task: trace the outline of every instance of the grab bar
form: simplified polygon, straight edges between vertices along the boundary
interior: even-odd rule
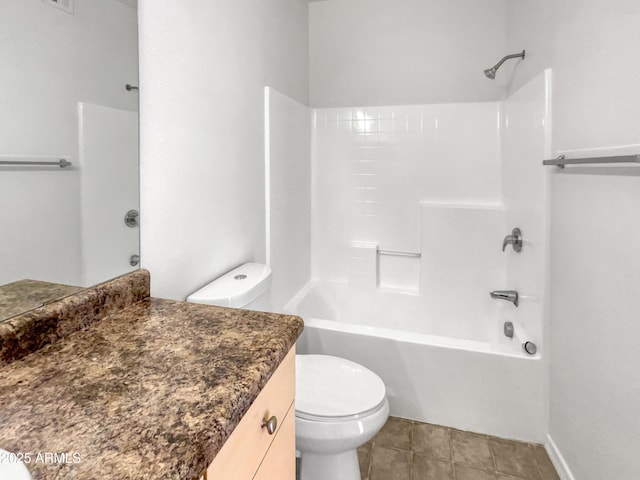
[[[396,251],[384,250],[377,250],[378,255],[398,256],[405,257],[421,258],[421,253],[411,252]]]
[[[0,165],[6,165],[19,166],[23,165],[30,166],[57,166],[61,168],[65,168],[70,166],[73,164],[67,160],[63,158],[56,161],[46,161],[40,160],[36,161],[14,160],[0,160]]]
[[[563,155],[561,155],[555,159],[549,160],[545,160],[541,163],[546,166],[556,166],[563,168],[567,165],[599,164],[630,163],[640,163],[640,155],[637,154],[633,155],[612,156],[606,157],[598,157],[584,158],[568,159]]]

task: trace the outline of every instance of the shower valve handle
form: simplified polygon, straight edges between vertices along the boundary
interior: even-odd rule
[[[504,238],[502,246],[502,251],[504,252],[507,245],[512,245],[515,252],[519,252],[522,250],[523,242],[522,233],[519,228],[513,228],[511,235],[508,235]]]

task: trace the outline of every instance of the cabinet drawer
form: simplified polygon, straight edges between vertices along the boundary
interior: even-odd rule
[[[256,474],[253,480],[294,480],[296,475],[295,442],[295,407],[293,404],[289,410],[276,437],[273,441]]]
[[[295,391],[295,347],[293,347],[256,399],[208,468],[207,473],[207,480],[252,480],[272,442],[278,435],[282,427],[282,423],[294,401]],[[261,427],[261,422],[273,416],[277,417],[277,427],[274,434],[269,434],[266,428]]]

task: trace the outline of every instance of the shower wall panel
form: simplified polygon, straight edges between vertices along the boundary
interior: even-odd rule
[[[422,228],[421,291],[423,310],[437,327],[437,334],[460,338],[464,336],[485,341],[494,340],[500,330],[494,327],[501,311],[513,312],[517,307],[490,298],[488,291],[510,288],[506,280],[506,263],[500,247],[505,229],[505,210],[502,205],[460,204],[447,205],[425,202],[422,206]]]
[[[265,88],[266,152],[266,229],[267,262],[272,268],[272,308],[278,311],[310,278],[311,206],[310,123],[311,112],[308,107],[268,87]]]
[[[522,230],[524,241],[522,252],[516,253],[509,245],[505,253],[509,289],[518,290],[521,300],[519,308],[504,319],[514,322],[522,338],[536,343],[542,354],[548,345],[543,336],[543,320],[545,316],[545,276],[547,271],[548,245],[548,182],[549,168],[541,166],[541,159],[550,158],[550,97],[551,71],[547,70],[533,79],[507,98],[503,106],[503,158],[502,167],[504,200],[507,214],[507,231],[517,226]]]
[[[380,250],[419,253],[421,248],[421,202],[475,205],[502,204],[499,127],[499,102],[327,109],[315,109],[313,123],[313,225],[312,230],[313,276],[324,280],[348,282],[352,246],[364,243],[377,245]]]
[[[138,268],[130,265],[130,257],[139,253],[139,228],[129,228],[123,221],[124,213],[139,208],[138,189],[139,182],[138,167],[138,113],[89,103],[80,103],[78,107],[79,123],[79,168],[81,203],[82,286],[90,286]]]

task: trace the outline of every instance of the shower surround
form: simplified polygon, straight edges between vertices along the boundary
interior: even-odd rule
[[[312,276],[325,282],[348,286],[348,302],[342,316],[343,321],[463,338],[484,340],[490,332],[486,322],[494,317],[495,303],[488,298],[488,290],[505,287],[505,257],[498,248],[506,228],[502,203],[499,126],[500,104],[496,102],[483,103],[337,109],[318,109],[314,114],[312,249]]]
[[[543,442],[546,434],[547,346],[544,303],[547,256],[546,172],[539,162],[549,154],[550,111],[549,106],[551,74],[548,70],[502,102],[325,109],[311,110],[311,273],[309,283],[297,282],[298,291],[284,307],[278,300],[275,306],[304,316],[306,329],[299,341],[299,352],[333,354],[361,363],[379,374],[385,382],[393,415],[516,439]],[[503,238],[518,226],[525,236],[522,252],[501,251]],[[274,289],[288,279],[291,268],[272,255]],[[491,290],[518,290],[520,297],[519,307],[489,297]],[[271,149],[272,172],[285,165],[283,152]],[[523,352],[522,342],[533,341],[539,350],[533,357]],[[503,323],[510,320],[516,329],[513,340],[503,335]],[[282,228],[272,221],[270,236],[283,238]],[[292,208],[290,221],[309,221]],[[285,123],[270,121],[282,127],[270,136],[282,139]],[[283,250],[271,241],[271,251]],[[283,117],[288,109],[273,110]],[[305,128],[298,122],[290,128]],[[280,188],[271,198],[282,195]]]

